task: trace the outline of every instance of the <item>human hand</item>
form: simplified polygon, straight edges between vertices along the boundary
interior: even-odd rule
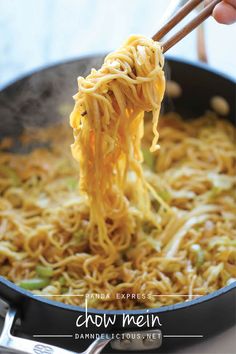
[[[212,14],[216,21],[223,24],[231,24],[235,22],[236,22],[236,0],[223,0],[218,4],[216,5],[213,11],[213,14]],[[206,0],[207,5],[212,0]]]

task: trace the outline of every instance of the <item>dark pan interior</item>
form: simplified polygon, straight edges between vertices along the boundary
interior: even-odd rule
[[[229,77],[225,76],[214,70],[210,70],[208,66],[204,64],[191,65],[191,62],[184,62],[180,60],[174,60],[168,59],[168,75],[173,80],[179,83],[182,87],[183,93],[178,99],[174,100],[172,108],[186,118],[197,117],[204,113],[207,110],[211,109],[210,104],[211,97],[220,96],[226,99],[230,107],[229,115],[225,117],[230,120],[233,124],[236,124],[236,81]]]

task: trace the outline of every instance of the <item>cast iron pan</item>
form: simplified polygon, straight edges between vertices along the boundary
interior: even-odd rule
[[[9,336],[7,332],[10,328],[5,328],[0,344],[13,347],[24,352],[40,354],[65,353],[52,346],[57,346],[75,352],[82,352],[91,344],[92,340],[65,338],[40,338],[40,343],[48,343],[45,345],[28,341],[24,338],[36,341],[35,335],[51,334],[98,333],[102,333],[157,329],[162,332],[162,343],[159,349],[150,350],[150,343],[140,352],[170,353],[179,347],[189,345],[195,341],[202,341],[217,333],[223,331],[236,323],[236,282],[209,295],[187,302],[155,309],[145,310],[125,311],[136,318],[142,314],[145,319],[152,314],[158,316],[161,326],[156,325],[154,329],[146,326],[139,328],[132,323],[123,328],[122,323],[123,311],[110,311],[88,310],[94,320],[97,315],[117,316],[115,325],[105,328],[90,324],[89,328],[82,327],[76,328],[76,320],[80,314],[85,315],[84,309],[37,297],[0,277],[0,297],[14,309],[8,315],[8,324],[13,318],[16,310],[16,316],[21,319],[19,325],[14,325],[11,331],[14,335],[21,336],[21,339]],[[57,107],[61,104],[69,104],[68,112],[73,105],[72,96],[76,91],[77,86],[76,77],[80,75],[86,75],[91,67],[99,67],[104,59],[100,56],[81,59],[61,64],[44,69],[30,75],[6,87],[0,94],[0,138],[7,136],[19,136],[23,131],[25,125],[38,127],[52,124],[61,117]],[[167,75],[180,84],[183,90],[183,96],[173,101],[165,99],[164,110],[175,110],[186,118],[198,116],[210,108],[209,103],[211,96],[218,95],[225,97],[230,105],[230,112],[227,118],[236,125],[236,84],[234,80],[211,70],[205,65],[198,65],[178,60],[169,59]],[[164,336],[169,334],[182,335],[199,335],[202,337],[192,338],[168,338]],[[103,353],[119,353],[109,344],[103,349]],[[13,146],[13,151],[27,153],[21,145],[17,143]],[[107,341],[97,341],[96,345],[103,347]],[[99,353],[99,350],[90,348],[90,353]],[[129,344],[122,348],[129,353]],[[37,146],[41,143],[36,142],[30,148]],[[141,342],[139,349],[143,348]]]

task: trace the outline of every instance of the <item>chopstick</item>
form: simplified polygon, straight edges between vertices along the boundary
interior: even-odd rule
[[[169,39],[162,43],[163,53],[164,53],[173,46],[186,36],[199,25],[211,15],[215,6],[223,0],[213,0],[192,20],[180,30]],[[153,37],[154,40],[159,40],[169,32],[186,16],[197,6],[203,1],[201,0],[189,0],[173,17],[173,18],[168,21]]]
[[[189,0],[191,1],[187,1],[185,5],[180,8],[172,18],[170,18],[168,22],[164,25],[162,27],[152,38],[153,40],[158,41],[162,39],[166,34],[172,30],[174,26],[175,26],[187,15],[204,0]]]

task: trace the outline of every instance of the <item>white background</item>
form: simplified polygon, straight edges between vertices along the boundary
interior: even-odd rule
[[[93,53],[103,53],[119,47],[126,37],[132,34],[138,33],[150,36],[157,31],[161,17],[168,5],[169,0],[0,0],[0,87],[19,76],[39,67],[63,60]],[[220,70],[232,75],[236,78],[236,25],[230,26],[219,25],[212,19],[208,19],[205,27],[206,31],[207,46],[210,64]],[[190,35],[169,52],[173,55],[196,60],[196,33]]]

